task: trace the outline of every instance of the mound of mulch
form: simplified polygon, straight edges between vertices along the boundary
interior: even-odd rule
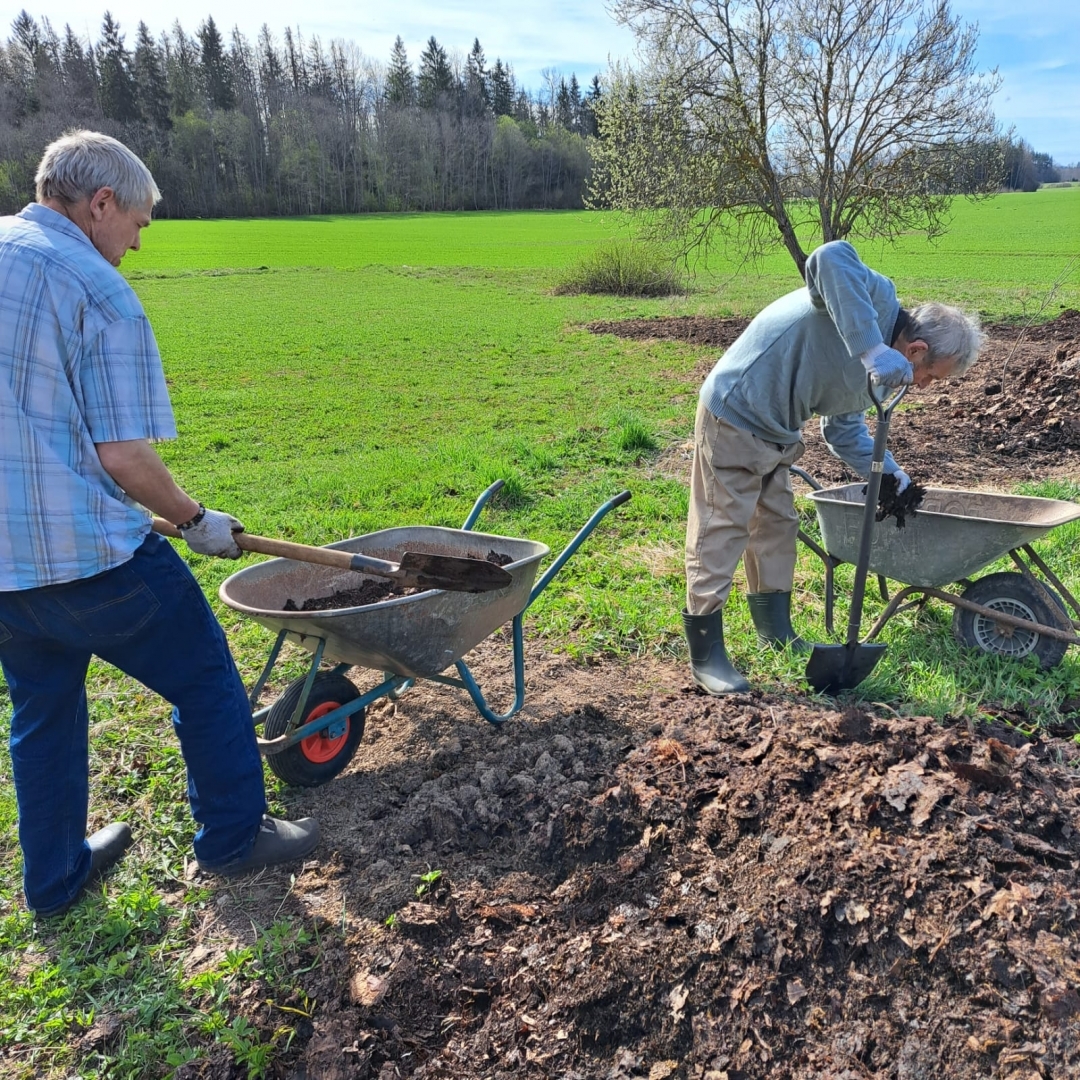
[[[1062,741],[1028,742],[1006,726],[943,728],[929,718],[902,719],[856,708],[841,711],[764,697],[714,700],[688,692],[659,695],[643,705],[652,732],[607,771],[589,766],[586,794],[552,812],[541,785],[510,783],[502,793],[507,845],[521,837],[515,869],[488,881],[447,872],[429,892],[396,910],[393,931],[364,930],[322,966],[320,1011],[296,1077],[426,1077],[767,1078],[1066,1077],[1080,1070],[1080,952],[1078,944],[1080,779],[1064,762]]]

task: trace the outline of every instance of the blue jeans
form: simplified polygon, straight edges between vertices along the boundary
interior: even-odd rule
[[[24,857],[24,889],[29,906],[44,914],[64,906],[80,892],[90,873],[90,850],[85,840],[89,795],[88,716],[85,680],[91,656],[96,654],[173,704],[172,721],[188,771],[188,794],[192,815],[200,826],[193,844],[201,865],[217,867],[249,853],[266,809],[262,767],[247,697],[222,629],[188,566],[162,537],[150,534],[129,562],[91,578],[28,590],[0,592],[0,660],[13,704],[10,745],[19,816],[19,835]]]

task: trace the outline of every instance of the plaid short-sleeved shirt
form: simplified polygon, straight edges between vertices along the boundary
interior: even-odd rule
[[[123,492],[102,467],[94,444],[129,440],[174,438],[176,431],[157,345],[140,302],[123,277],[95,249],[85,234],[62,214],[33,203],[16,216],[0,218],[0,591],[20,590],[89,577],[127,562],[149,531],[149,515]]]

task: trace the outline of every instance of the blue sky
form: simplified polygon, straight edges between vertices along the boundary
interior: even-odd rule
[[[131,38],[141,17],[157,35],[178,17],[190,33],[209,12],[224,31],[236,26],[253,39],[264,21],[278,37],[287,24],[328,41],[336,36],[354,41],[366,55],[385,62],[396,35],[401,35],[414,64],[427,38],[433,34],[446,49],[465,53],[478,36],[490,62],[499,57],[512,63],[519,82],[536,91],[541,86],[543,69],[553,69],[568,77],[574,71],[583,86],[606,68],[608,58],[632,57],[633,37],[609,16],[603,0],[552,0],[534,5],[498,0],[473,0],[459,7],[425,0],[402,0],[389,4],[357,4],[355,0],[328,0],[311,8],[284,0],[204,0],[200,3],[161,0],[149,6],[142,0],[48,0],[47,7],[28,6],[33,16],[47,15],[58,28],[68,21],[76,31],[96,38],[106,6]],[[1063,0],[951,0],[954,14],[981,27],[977,60],[980,68],[998,67],[1005,80],[994,105],[1002,124],[1061,164],[1080,163],[1080,1]],[[8,27],[22,5],[0,0],[0,25]]]

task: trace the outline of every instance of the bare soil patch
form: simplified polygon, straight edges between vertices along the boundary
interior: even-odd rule
[[[1069,309],[1050,322],[1024,328],[1009,324],[987,325],[988,341],[977,365],[962,378],[909,393],[892,420],[889,449],[914,480],[927,485],[977,489],[1008,487],[1022,481],[1061,476],[1074,477],[1080,472],[1080,311]],[[703,381],[721,350],[730,346],[749,320],[728,318],[676,317],[590,324],[591,331],[642,339],[680,340],[718,349],[700,362],[694,376]],[[859,479],[826,449],[815,421],[805,428],[806,453],[799,464],[821,483],[831,486]],[[678,474],[689,470],[689,456],[679,447],[661,465]]]

